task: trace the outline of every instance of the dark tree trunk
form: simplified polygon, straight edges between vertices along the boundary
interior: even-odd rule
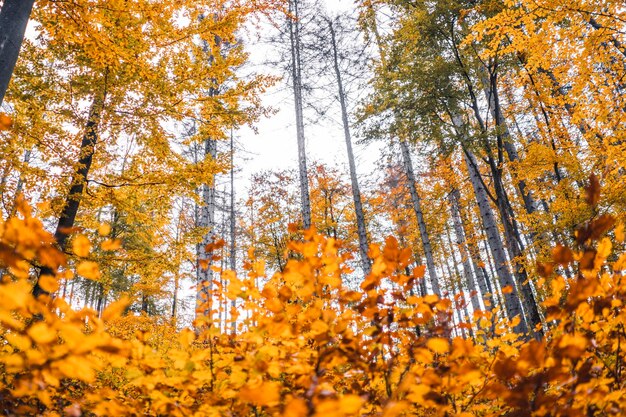
[[[4,0],[0,13],[0,106],[1,106],[17,61],[23,40],[28,21],[34,4],[34,0]]]
[[[106,78],[103,92],[94,98],[91,107],[85,130],[80,147],[80,158],[78,162],[78,167],[72,179],[71,186],[58,222],[54,235],[58,247],[61,251],[65,251],[69,234],[74,226],[80,203],[87,181],[94,155],[98,137],[98,128],[101,118],[105,100],[106,100]],[[33,289],[33,294],[36,298],[48,292],[41,288],[37,279]],[[42,267],[39,275],[53,275],[54,271],[47,267]]]

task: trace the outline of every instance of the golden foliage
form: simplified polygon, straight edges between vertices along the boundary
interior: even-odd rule
[[[576,278],[552,277],[545,303],[546,337],[541,341],[520,339],[508,330],[516,323],[497,321],[493,312],[480,312],[473,326],[474,340],[455,337],[451,316],[452,302],[433,296],[409,296],[421,275],[405,276],[409,258],[392,237],[382,247],[372,244],[373,269],[358,291],[347,288],[341,279],[348,270],[336,240],[307,231],[305,240],[288,244],[294,254],[283,271],[275,273],[262,288],[255,285],[265,272],[254,258],[246,263],[247,277],[230,276],[229,298],[237,298],[252,315],[241,323],[236,334],[222,334],[207,317],[197,333],[187,329],[180,331],[146,316],[123,315],[130,299],[117,301],[104,310],[101,319],[90,309],[75,311],[58,296],[34,298],[27,273],[31,265],[65,266],[65,258],[50,245],[52,238],[22,203],[21,215],[0,224],[1,263],[9,268],[0,285],[0,353],[2,409],[16,415],[274,415],[278,416],[435,415],[619,415],[624,406],[624,315],[626,254],[614,252],[616,247],[607,236],[613,223],[598,216],[581,227],[587,238],[578,248],[559,247],[553,251],[555,264],[579,268]],[[53,292],[55,277],[48,277],[45,285]]]

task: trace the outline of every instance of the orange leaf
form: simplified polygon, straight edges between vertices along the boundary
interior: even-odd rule
[[[53,293],[57,291],[59,288],[59,284],[56,278],[50,275],[41,275],[39,278],[38,283],[40,287],[44,290],[49,293]]]
[[[100,278],[100,273],[99,268],[97,263],[90,261],[83,261],[77,266],[76,271],[78,274],[86,278],[95,280]]]
[[[340,398],[339,403],[339,409],[345,414],[356,414],[360,410],[362,405],[364,401],[360,396],[356,395],[345,395],[344,397]]]
[[[114,251],[120,249],[122,243],[120,239],[108,239],[103,242],[102,242],[101,246],[102,250],[107,251]]]
[[[259,386],[253,387],[247,385],[242,388],[239,395],[241,399],[259,406],[268,406],[277,405],[280,399],[280,385],[276,382],[270,382],[264,381]]]
[[[509,294],[514,292],[513,287],[510,285],[508,285],[502,288],[502,293],[505,294]]]
[[[10,117],[4,113],[0,113],[0,131],[3,130],[8,130],[12,127],[13,121],[12,123],[12,118]]]
[[[555,263],[564,265],[570,263],[574,261],[573,253],[570,249],[566,247],[561,245],[557,245],[552,251],[552,256]]]
[[[91,244],[88,238],[83,235],[79,235],[74,238],[72,245],[73,251],[77,256],[82,257],[87,257],[91,249]]]
[[[28,329],[27,333],[35,343],[40,345],[51,344],[57,340],[57,334],[55,330],[51,328],[46,324],[42,322],[38,322]]]
[[[111,227],[110,224],[106,223],[104,223],[99,226],[98,231],[99,235],[104,237],[109,235],[111,231]]]
[[[441,338],[429,338],[426,344],[428,348],[432,351],[436,353],[443,354],[448,352],[449,350],[449,345],[448,340]]]
[[[595,174],[591,174],[589,181],[589,185],[586,188],[586,200],[588,204],[594,207],[598,204],[600,197],[601,186],[599,180]]]
[[[303,417],[307,416],[309,411],[306,403],[304,399],[298,398],[294,398],[288,402],[285,408],[283,415],[285,417]]]

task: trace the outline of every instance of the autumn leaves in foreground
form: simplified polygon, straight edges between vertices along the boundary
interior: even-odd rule
[[[246,276],[230,276],[228,295],[239,299],[246,313],[235,332],[222,333],[207,317],[196,324],[198,329],[178,331],[160,318],[125,314],[126,300],[111,304],[99,319],[93,309],[73,310],[60,296],[33,298],[29,269],[32,264],[58,269],[56,277],[42,277],[41,286],[54,295],[76,273],[89,277],[97,274],[97,265],[87,264],[92,243],[78,234],[72,242],[78,261],[71,263],[54,248],[52,237],[23,203],[18,216],[0,224],[0,260],[6,268],[0,288],[1,366],[0,408],[8,415],[162,415],[302,416],[501,415],[620,415],[624,407],[624,315],[626,257],[623,224],[608,215],[596,215],[576,231],[578,248],[557,247],[553,252],[554,262],[540,266],[545,338],[537,341],[515,334],[498,309],[475,312],[473,320],[455,329],[451,316],[454,300],[413,296],[424,271],[418,268],[407,274],[411,253],[389,237],[383,246],[371,245],[372,270],[358,289],[350,289],[341,281],[347,272],[347,255],[335,240],[310,232],[288,246],[292,256],[283,272],[266,278],[262,262],[250,259],[245,263]],[[575,278],[566,279],[559,273],[565,269],[576,270]],[[101,245],[116,245],[103,237]],[[106,225],[98,233],[106,236]]]

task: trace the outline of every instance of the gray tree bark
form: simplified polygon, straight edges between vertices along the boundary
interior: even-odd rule
[[[213,285],[213,272],[211,268],[213,253],[206,250],[207,245],[213,243],[216,237],[215,230],[216,223],[215,219],[216,203],[216,197],[215,180],[210,184],[203,184],[201,187],[201,193],[203,205],[199,207],[199,215],[197,219],[197,227],[201,228],[206,231],[203,236],[201,243],[197,245],[197,278],[196,305],[196,316],[210,316]],[[204,145],[204,157],[210,156],[214,160],[217,156],[217,143],[215,139],[211,138],[205,140]]]
[[[490,77],[486,74],[486,70],[483,69],[481,74],[484,88],[484,93],[489,105],[490,112],[498,130],[498,134],[501,135],[503,147],[505,150],[510,161],[515,162],[519,160],[519,156],[515,146],[507,123],[502,112],[497,86],[497,79],[495,77]],[[526,211],[530,214],[534,213],[537,209],[538,204],[534,199],[524,180],[519,180],[517,186],[519,193],[523,200]]]
[[[346,100],[341,71],[339,64],[339,56],[337,48],[336,33],[332,22],[329,18],[327,21],[331,36],[331,44],[333,55],[333,64],[335,72],[341,109],[344,134],[347,150],[352,191],[356,217],[359,245],[359,249],[362,267],[365,274],[369,274],[371,267],[371,263],[368,254],[368,240],[360,189],[358,182],[354,155],[353,152]]]
[[[230,239],[229,262],[229,267],[232,272],[236,274],[236,251],[237,247],[236,242],[236,211],[235,202],[234,169],[234,137],[231,129],[230,144],[230,161],[231,165],[230,176],[230,225]],[[236,334],[236,320],[232,318],[231,325],[231,334]],[[236,300],[231,300],[231,311],[236,310]]]
[[[459,192],[457,188],[453,188],[451,192],[448,195],[448,200],[450,204],[454,230],[455,231],[456,245],[460,252],[461,256],[461,262],[463,266],[463,275],[470,294],[473,310],[477,311],[481,309],[481,306],[479,300],[479,294],[485,294],[476,285],[472,271],[471,263],[464,231],[460,215],[459,202]]]
[[[469,151],[464,149],[464,155],[471,182],[479,209],[485,232],[487,236],[487,241],[494,260],[496,273],[500,282],[501,288],[510,287],[512,291],[504,295],[505,303],[505,308],[510,319],[519,317],[520,321],[514,329],[515,332],[524,334],[528,332],[528,327],[524,315],[519,295],[512,275],[508,267],[508,263],[504,247],[502,241],[492,209],[490,205],[488,196],[477,168],[478,167],[476,157]]]
[[[298,0],[289,0],[289,10],[293,17],[293,19],[289,16],[287,21],[290,37],[291,58],[292,64],[291,72],[295,106],[299,170],[299,182],[301,198],[301,212],[304,230],[311,228],[311,211],[306,152],[306,146],[304,130],[303,105],[302,85],[301,60],[300,29]]]
[[[425,257],[429,276],[432,289],[434,294],[441,296],[441,292],[439,284],[429,235],[423,215],[421,199],[417,191],[415,177],[409,148],[406,141],[400,140],[400,144],[404,167],[412,203],[417,219]]]
[[[7,89],[18,58],[28,21],[34,4],[34,0],[4,0],[0,13],[0,106],[2,105]]]

